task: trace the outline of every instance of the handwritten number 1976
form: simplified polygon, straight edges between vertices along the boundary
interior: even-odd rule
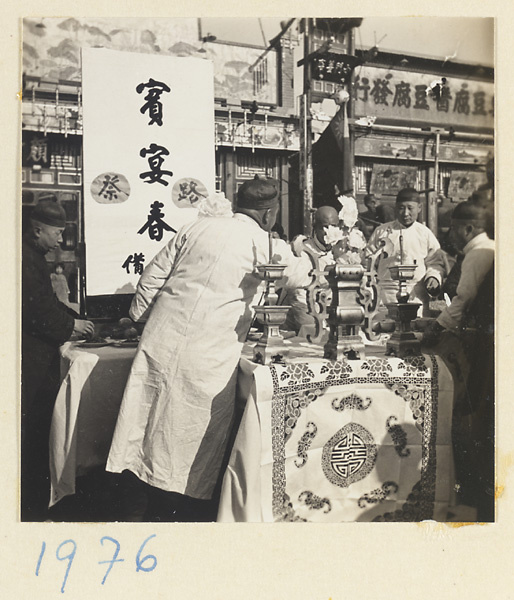
[[[74,540],[69,539],[62,542],[56,549],[56,558],[60,561],[68,561],[61,587],[61,593],[64,593],[69,573],[77,551],[77,545]],[[157,536],[154,534],[144,540],[139,549],[136,555],[136,572],[142,571],[147,572],[153,571],[157,565],[157,558],[151,554],[147,554],[142,556],[145,546],[149,540]],[[108,536],[103,536],[100,541],[103,547],[105,541],[114,544],[114,552],[111,559],[99,561],[98,564],[107,564],[109,565],[101,582],[103,586],[115,563],[120,563],[126,560],[118,557],[121,547],[119,542],[115,539]],[[46,543],[43,540],[40,554],[37,563],[35,575],[39,576],[46,549]]]

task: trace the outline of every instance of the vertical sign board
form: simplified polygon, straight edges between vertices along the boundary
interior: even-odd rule
[[[86,293],[90,296],[134,292],[142,270],[180,227],[196,217],[195,201],[215,190],[213,69],[211,62],[202,59],[159,56],[92,48],[82,50],[83,78],[84,183],[84,219],[86,254]]]

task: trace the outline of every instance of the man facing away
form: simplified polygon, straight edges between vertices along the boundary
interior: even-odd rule
[[[359,216],[364,222],[366,226],[369,233],[368,238],[378,225],[382,222],[377,211],[377,203],[375,198],[373,194],[365,194],[363,201],[365,205],[367,210],[359,214]]]
[[[384,304],[397,302],[398,282],[392,279],[389,267],[401,264],[417,264],[413,279],[407,283],[407,289],[410,295],[409,301],[422,303],[423,316],[428,316],[430,295],[435,296],[439,293],[440,287],[445,269],[445,264],[438,240],[428,227],[417,221],[420,210],[420,195],[414,188],[405,188],[399,192],[396,199],[395,210],[396,219],[378,226],[370,237],[366,250],[368,256],[375,252],[380,246],[381,239],[387,242],[387,257],[382,256],[378,264],[378,278],[380,301]]]
[[[423,342],[426,346],[434,345],[445,331],[451,331],[458,334],[468,332],[463,339],[469,362],[469,375],[467,381],[467,392],[463,398],[458,398],[454,410],[454,423],[453,432],[457,479],[460,485],[463,502],[477,508],[477,519],[481,521],[494,521],[494,241],[489,238],[486,232],[490,226],[490,216],[485,208],[471,200],[459,204],[452,213],[451,234],[454,243],[464,254],[457,291],[450,305],[444,309],[436,320],[424,333]]]
[[[262,292],[262,282],[256,271],[256,265],[269,262],[269,233],[275,222],[279,206],[278,183],[273,180],[251,180],[243,184],[238,193],[236,214],[230,217],[201,217],[181,229],[147,266],[140,279],[130,310],[131,316],[136,322],[148,317],[126,386],[108,459],[107,470],[118,474],[128,470],[137,481],[140,503],[125,519],[142,521],[151,510],[152,497],[165,495],[169,510],[165,520],[174,520],[171,507],[188,499],[199,508],[190,520],[204,520],[209,510],[211,519],[215,517],[211,499],[215,496],[234,416],[236,382],[239,359],[253,316],[252,307],[257,304]],[[307,258],[296,258],[284,240],[272,239],[273,261],[287,265],[282,286],[308,285],[311,266]]]
[[[60,369],[58,348],[74,334],[87,336],[94,334],[94,327],[91,322],[79,319],[77,314],[57,299],[52,288],[50,273],[44,256],[61,244],[66,218],[64,209],[57,202],[45,201],[35,206],[32,212],[28,229],[23,238],[22,249],[22,391],[21,432],[22,442],[21,455],[22,473],[21,512],[22,520],[44,520],[48,509],[50,489],[49,482],[49,436],[52,414],[60,379]]]

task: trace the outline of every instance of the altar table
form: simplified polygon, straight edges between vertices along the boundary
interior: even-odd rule
[[[239,387],[247,403],[224,478],[218,520],[228,522],[310,521],[314,522],[446,520],[453,497],[453,462],[451,440],[453,393],[452,377],[440,358],[425,355],[411,359],[372,357],[361,360],[331,362],[298,353],[287,365],[259,366],[243,357],[240,363]]]
[[[441,359],[429,355],[410,360],[385,358],[381,348],[366,348],[366,360],[333,362],[322,360],[322,349],[295,339],[287,342],[290,352],[287,365],[260,366],[250,361],[251,345],[247,347],[240,362],[238,386],[242,418],[224,480],[218,521],[344,521],[445,519],[453,485],[452,473],[451,426],[453,391],[452,378]],[[106,462],[125,385],[136,349],[107,346],[87,350],[75,344],[67,344],[61,348],[63,381],[55,405],[50,439],[51,505],[75,491],[75,477]]]

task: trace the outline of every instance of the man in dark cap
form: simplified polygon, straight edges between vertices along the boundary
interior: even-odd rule
[[[140,279],[129,315],[136,321],[147,320],[135,357],[124,394],[107,464],[107,471],[124,474],[121,479],[132,480],[132,499],[139,495],[140,501],[127,506],[123,518],[127,520],[159,519],[164,520],[213,520],[216,515],[217,489],[234,415],[237,369],[241,353],[253,316],[253,309],[262,295],[262,282],[256,270],[257,265],[270,262],[270,243],[274,262],[287,265],[281,286],[308,285],[311,266],[308,258],[296,258],[285,241],[269,236],[279,208],[279,184],[273,180],[254,179],[243,184],[238,192],[236,212],[232,217],[202,217],[183,227],[146,267]],[[167,507],[166,514],[156,509],[157,503]],[[195,508],[186,515],[186,507]]]
[[[45,255],[60,244],[65,224],[65,212],[61,205],[53,201],[44,201],[36,205],[31,214],[29,230],[24,234],[22,250],[22,420],[21,428],[22,438],[22,520],[44,520],[49,501],[49,433],[53,407],[59,384],[59,346],[68,340],[72,334],[85,335],[94,333],[93,323],[81,319],[69,307],[57,300],[53,291]]]
[[[384,249],[387,254],[380,261],[378,267],[378,277],[380,300],[384,304],[397,302],[398,282],[392,279],[389,267],[401,264],[416,264],[414,278],[406,284],[410,297],[410,301],[421,302],[424,316],[428,316],[430,295],[435,296],[439,293],[441,284],[445,271],[445,264],[438,240],[428,227],[417,221],[420,210],[421,199],[419,194],[414,188],[404,188],[397,195],[395,206],[396,219],[378,226],[373,233],[368,243],[367,250],[368,254],[374,253],[379,247],[382,240],[388,242]]]
[[[469,373],[464,397],[458,398],[454,409],[454,440],[457,477],[460,485],[462,502],[477,507],[477,521],[494,521],[494,246],[494,242],[486,233],[489,223],[488,209],[470,200],[459,204],[452,213],[451,228],[452,241],[464,254],[457,292],[451,303],[424,333],[423,343],[428,346],[434,345],[446,330],[462,338],[469,362]]]

